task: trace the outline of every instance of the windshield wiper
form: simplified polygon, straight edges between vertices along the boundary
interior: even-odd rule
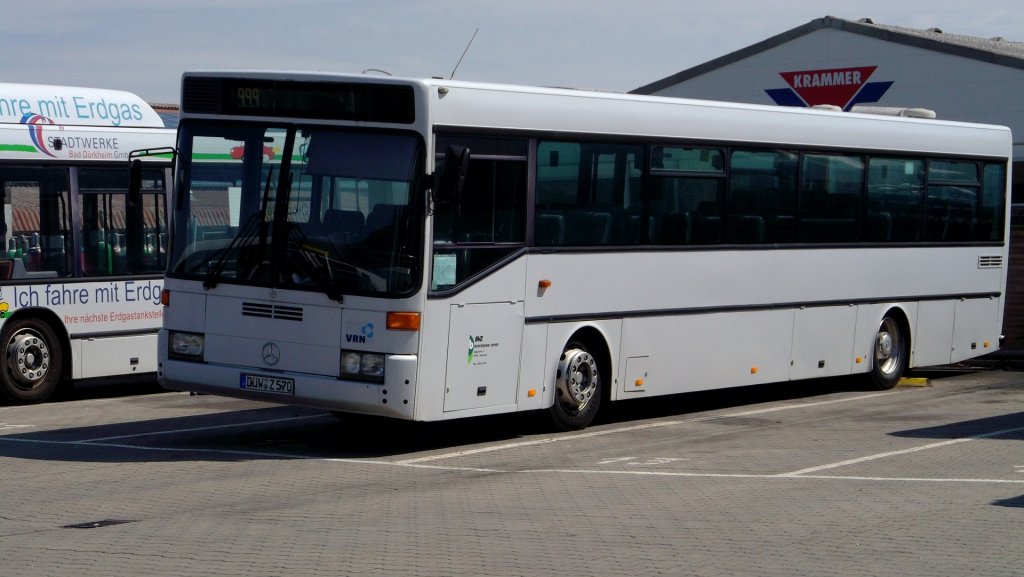
[[[238,233],[228,246],[222,249],[211,259],[212,265],[208,270],[203,282],[204,289],[209,289],[213,288],[217,285],[231,254],[241,244],[241,239],[252,237],[259,223],[260,214],[254,212],[242,227],[239,228]]]
[[[241,238],[250,238],[258,224],[264,224],[260,229],[260,244],[263,248],[266,243],[266,229],[265,224],[260,222],[267,206],[274,167],[270,165],[263,193],[261,211],[251,214],[243,226],[238,229],[238,233],[229,245],[216,254],[212,259],[213,265],[207,272],[203,284],[204,290],[214,288],[218,283],[230,255],[239,246]]]

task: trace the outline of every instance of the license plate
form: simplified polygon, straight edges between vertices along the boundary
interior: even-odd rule
[[[244,374],[240,375],[240,389],[272,393],[290,395],[294,394],[295,379],[264,375]]]

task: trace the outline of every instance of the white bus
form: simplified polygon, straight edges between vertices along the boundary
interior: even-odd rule
[[[171,182],[172,154],[145,157],[140,194],[128,197],[129,152],[138,149],[172,150],[175,131],[166,129],[159,115],[138,96],[126,92],[75,87],[0,83],[0,188],[3,192],[3,209],[0,219],[3,245],[0,256],[0,346],[4,352],[0,381],[0,401],[27,403],[45,401],[63,384],[115,377],[156,377],[156,346],[162,311],[159,300],[167,254],[167,199]]]
[[[875,388],[892,388],[907,367],[945,364],[994,351],[999,344],[1006,278],[1011,133],[1006,128],[910,118],[462,82],[335,75],[229,72],[184,74],[178,146],[180,152],[158,377],[169,388],[421,421],[521,411],[546,411],[561,429],[582,429],[605,403],[692,391],[854,374]]]

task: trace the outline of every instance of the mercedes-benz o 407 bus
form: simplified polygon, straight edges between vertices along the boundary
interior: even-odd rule
[[[546,411],[563,430],[586,427],[605,403],[668,394],[819,377],[856,375],[877,389],[892,388],[907,367],[945,364],[995,351],[999,345],[1006,281],[1010,131],[1002,127],[876,115],[450,81],[299,73],[199,72],[184,74],[178,145],[180,156],[159,353],[159,378],[169,388],[421,421],[521,411]]]

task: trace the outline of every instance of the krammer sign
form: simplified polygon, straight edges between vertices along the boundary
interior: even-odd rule
[[[787,72],[778,73],[791,88],[767,89],[766,93],[779,105],[805,107],[820,105],[835,105],[847,110],[854,105],[877,102],[892,85],[893,81],[867,82],[878,66],[861,67]]]

